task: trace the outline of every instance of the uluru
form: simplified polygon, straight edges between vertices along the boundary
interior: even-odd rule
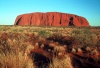
[[[48,12],[44,13],[40,12],[35,12],[33,13],[24,14],[17,16],[17,17],[15,21],[14,25],[26,25],[41,26],[90,26],[89,23],[85,17],[84,19],[84,17],[73,14],[66,13],[56,12]]]

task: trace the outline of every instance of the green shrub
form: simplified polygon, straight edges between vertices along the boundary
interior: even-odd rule
[[[39,32],[38,30],[38,35],[42,37],[47,38],[51,36],[51,33],[45,30],[40,30]]]

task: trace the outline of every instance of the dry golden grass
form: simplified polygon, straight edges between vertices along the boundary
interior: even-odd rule
[[[7,41],[6,40],[2,40],[6,43],[4,44],[1,42],[2,45],[0,45],[0,68],[35,68],[35,66],[33,62],[33,58],[30,58],[32,57],[28,55],[29,51],[33,49],[34,49],[34,47],[28,43],[23,43],[22,39],[21,41],[20,41],[13,39],[12,41],[9,37]]]
[[[52,62],[49,64],[49,68],[73,68],[72,63],[70,56],[66,55],[65,55],[63,59],[60,59],[56,57],[54,57]]]
[[[1,54],[0,52],[0,68],[35,68],[34,64],[33,63],[31,58],[29,58],[25,55],[22,54],[24,53],[18,52],[18,54],[16,54],[12,52],[8,53],[5,54],[3,53]]]
[[[73,27],[68,28],[60,27],[46,27],[48,28],[42,27],[20,26],[0,26],[0,68],[39,68],[35,66],[36,61],[35,63],[33,60],[35,58],[29,56],[31,50],[35,49],[39,49],[40,46],[40,50],[39,54],[40,54],[40,52],[44,54],[45,53],[44,51],[48,52],[46,53],[50,52],[50,54],[53,54],[57,52],[56,58],[55,56],[52,60],[51,58],[52,62],[45,68],[73,68],[74,66],[72,64],[73,60],[67,55],[65,55],[65,52],[70,52],[72,54],[76,54],[78,52],[82,52],[82,48],[83,50],[83,51],[87,52],[86,54],[93,57],[97,64],[99,65],[99,61],[100,43],[100,27],[96,28],[90,27],[85,28]],[[78,58],[83,61],[84,60],[78,57],[80,56],[75,56],[75,58]],[[92,51],[91,47],[97,47]],[[86,62],[92,63],[93,62],[87,61]],[[46,51],[46,48],[48,48],[48,51]],[[60,60],[58,57],[61,56]],[[69,40],[72,38],[73,38],[73,40]],[[50,47],[46,47],[46,45],[48,46]],[[44,68],[46,67],[42,67],[40,68]],[[76,61],[74,62],[77,64]],[[63,52],[64,53],[64,57],[63,54]],[[91,66],[93,64],[89,65]],[[69,46],[71,45],[72,47]],[[64,46],[65,44],[65,48]],[[46,56],[45,54],[44,56]],[[79,65],[75,65],[77,66]],[[85,66],[84,64],[83,66]],[[44,52],[41,52],[42,51]],[[63,59],[62,57],[63,56]]]

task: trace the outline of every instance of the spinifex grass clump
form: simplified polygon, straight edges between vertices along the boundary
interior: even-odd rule
[[[32,59],[28,58],[25,54],[24,56],[22,52],[18,52],[17,54],[13,53],[13,51],[11,52],[9,54],[9,52],[5,54],[6,53],[2,53],[2,55],[0,52],[0,68],[35,68],[35,66],[33,64]]]
[[[70,56],[66,55],[65,55],[63,59],[60,59],[56,57],[54,57],[52,62],[49,64],[49,68],[73,68],[72,63]]]
[[[27,52],[29,51],[30,47],[30,46],[25,45],[28,43],[22,43],[18,41],[14,40],[16,41],[11,41],[9,38],[5,43],[4,45],[0,45],[0,68],[35,68],[32,58],[29,56],[28,56]],[[18,43],[20,44],[17,44]]]
[[[25,38],[24,39],[20,37],[17,37],[18,36],[20,35],[18,33],[17,35],[15,33],[13,36],[13,34],[11,32],[12,36],[11,36],[9,32],[9,34],[7,33],[2,33],[0,37],[1,38],[0,41],[0,68],[35,68],[35,66],[33,62],[33,60],[30,55],[29,57],[27,53],[30,49],[30,45],[26,42],[24,42]],[[14,35],[16,35],[15,37]],[[20,38],[20,41],[19,39]]]

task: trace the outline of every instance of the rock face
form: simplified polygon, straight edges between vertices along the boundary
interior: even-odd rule
[[[37,12],[35,13],[25,14],[17,16],[16,20],[15,21],[14,25],[28,25],[43,26],[89,26],[89,24],[87,20],[83,17],[72,14],[61,13],[57,12],[49,12],[45,13]]]

